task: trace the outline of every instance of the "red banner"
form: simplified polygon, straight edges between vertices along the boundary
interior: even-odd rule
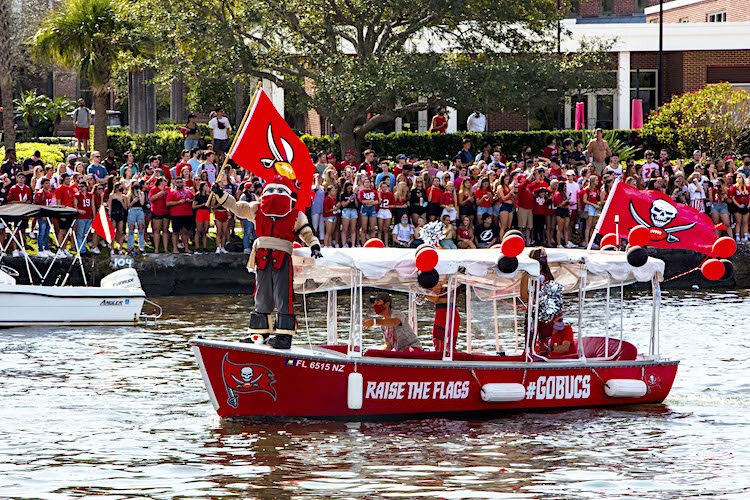
[[[113,241],[115,232],[113,224],[106,212],[104,203],[102,205],[92,222],[91,228],[110,245]]]
[[[237,407],[239,394],[246,394],[256,392],[264,392],[276,400],[276,391],[273,385],[276,381],[275,376],[267,367],[257,364],[235,364],[228,360],[228,352],[222,360],[222,373],[228,396],[228,402],[232,407]]]
[[[246,170],[266,181],[271,181],[277,174],[291,180],[297,194],[296,208],[303,210],[311,204],[311,190],[315,168],[306,145],[299,139],[276,109],[270,99],[262,89],[258,89],[253,99],[248,116],[233,146],[228,153],[229,158]]]
[[[597,228],[598,234],[616,233],[615,215],[619,215],[619,238],[626,238],[633,227],[641,225],[649,229],[650,241],[646,246],[662,248],[687,249],[710,255],[713,243],[717,240],[713,222],[709,216],[689,206],[676,203],[668,196],[660,191],[640,190],[623,182],[617,182],[609,196]]]

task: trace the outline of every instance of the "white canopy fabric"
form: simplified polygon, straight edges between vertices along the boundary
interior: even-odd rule
[[[294,250],[295,281],[295,291],[305,293],[335,289],[350,289],[353,272],[361,272],[364,286],[419,292],[414,249],[382,248],[356,248],[346,249],[324,248],[320,259],[311,259],[309,249],[302,248]],[[605,287],[609,283],[649,282],[653,277],[662,280],[665,262],[651,257],[643,267],[635,268],[629,265],[624,252],[610,252],[562,249],[546,249],[549,264],[556,280],[564,285],[566,293],[578,289],[582,268],[587,269],[587,290]],[[513,274],[502,274],[497,268],[497,261],[502,255],[499,249],[454,250],[438,249],[439,260],[436,269],[443,278],[460,272],[477,279],[472,281],[509,290],[515,288],[523,272],[536,277],[540,273],[538,261],[528,258],[529,248],[519,258],[519,267]]]

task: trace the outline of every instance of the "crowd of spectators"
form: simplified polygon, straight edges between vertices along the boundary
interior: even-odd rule
[[[433,220],[442,223],[445,235],[440,244],[446,248],[487,248],[501,241],[506,230],[520,229],[529,245],[571,248],[587,244],[616,177],[638,188],[660,190],[678,202],[692,205],[726,226],[726,233],[739,241],[748,241],[750,155],[711,159],[698,150],[689,161],[672,160],[666,151],[645,151],[643,163],[619,159],[597,130],[590,144],[566,138],[559,146],[551,135],[543,152],[526,147],[510,157],[500,145],[482,144],[477,151],[469,139],[465,139],[461,150],[439,161],[400,153],[396,158],[378,158],[376,151],[365,149],[359,162],[351,149],[340,159],[327,150],[313,154],[316,171],[308,217],[324,247],[355,247],[376,236],[390,247],[418,247],[423,226]],[[52,257],[50,232],[54,230],[57,252],[66,257],[74,251],[99,253],[106,245],[96,234],[89,234],[93,216],[103,203],[115,225],[115,241],[108,250],[114,254],[207,252],[211,223],[215,230],[215,253],[226,253],[230,238],[242,236],[242,249],[249,254],[254,236],[252,222],[236,219],[231,213],[208,201],[214,183],[240,200],[255,201],[262,191],[262,181],[242,169],[229,168],[220,175],[217,156],[228,148],[223,142],[216,152],[211,144],[199,149],[188,132],[185,149],[171,167],[157,154],[140,166],[128,151],[119,160],[113,150],[81,157],[71,154],[63,164],[45,166],[37,152],[20,162],[9,149],[0,170],[0,203],[31,203],[69,206],[78,211],[77,220],[32,220],[27,229],[38,241],[39,256]],[[5,227],[0,232],[0,243],[7,237]],[[22,250],[9,246],[16,256]]]

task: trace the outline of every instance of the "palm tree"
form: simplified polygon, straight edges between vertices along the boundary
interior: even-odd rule
[[[103,151],[107,148],[106,124],[107,120],[107,96],[116,64],[124,54],[140,52],[146,45],[146,41],[138,36],[135,26],[127,17],[122,0],[67,0],[64,4],[55,10],[36,33],[32,40],[32,55],[40,62],[52,63],[78,72],[79,76],[91,84],[94,101],[94,148]]]
[[[0,0],[0,31],[3,35],[0,38],[0,94],[2,99],[0,106],[4,109],[3,116],[3,132],[4,145],[6,149],[15,148],[15,142],[16,138],[13,105],[13,83],[11,63],[11,42],[10,37],[6,34],[10,33],[11,25],[11,0]]]

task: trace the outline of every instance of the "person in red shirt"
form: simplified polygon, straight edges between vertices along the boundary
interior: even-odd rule
[[[375,236],[376,218],[379,202],[377,192],[372,188],[372,184],[369,178],[365,176],[362,180],[362,188],[358,191],[357,196],[360,206],[360,245],[364,245],[367,240]]]
[[[189,250],[189,234],[192,230],[194,221],[193,216],[192,202],[194,197],[193,191],[185,189],[183,179],[178,177],[175,181],[175,188],[167,193],[166,204],[169,209],[169,214],[172,221],[172,235],[173,253],[179,253],[178,240],[179,236],[187,253]]]
[[[26,185],[26,178],[24,174],[19,172],[16,176],[16,184],[10,187],[6,200],[6,204],[32,204],[33,194],[31,188]],[[28,224],[27,218],[15,223],[14,231],[18,232],[18,239],[23,242],[25,239],[24,234]],[[17,257],[21,256],[21,252],[16,247],[15,241],[12,238],[10,245],[13,257]]]
[[[329,186],[326,190],[326,195],[323,202],[323,216],[325,228],[324,246],[331,247],[336,239],[336,231],[338,220],[338,210],[337,191],[335,186]]]
[[[585,245],[589,242],[591,234],[599,216],[600,194],[598,177],[592,175],[588,180],[584,186],[584,188],[581,192],[582,198],[583,208],[588,217],[585,220],[586,228],[585,228],[583,245]]]
[[[395,202],[395,197],[389,187],[387,180],[383,180],[380,184],[378,193],[379,209],[376,215],[378,226],[378,236],[384,243],[387,248],[389,245],[390,231],[393,215],[391,211],[391,207]]]
[[[334,162],[334,168],[340,173],[348,166],[353,166],[357,170],[359,169],[359,165],[354,159],[355,153],[352,149],[346,151],[344,156],[344,160],[340,162]]]
[[[75,231],[76,245],[79,252],[82,255],[86,253],[86,240],[92,224],[94,215],[96,208],[93,194],[89,192],[88,185],[84,182],[79,187],[79,191],[75,196],[73,200],[74,206],[78,212]]]
[[[148,198],[151,204],[152,222],[152,235],[154,247],[154,253],[159,253],[160,249],[160,243],[161,241],[165,254],[168,250],[169,220],[169,207],[167,207],[168,184],[166,178],[158,178],[155,185],[148,192]]]
[[[442,212],[441,202],[444,191],[439,178],[432,179],[432,184],[426,189],[428,223],[437,220],[440,216]]]
[[[553,323],[553,331],[552,336],[549,342],[550,353],[552,357],[556,356],[565,356],[575,354],[577,353],[577,343],[574,337],[572,326],[565,323],[562,318],[560,318]]]
[[[37,235],[38,251],[38,257],[50,258],[54,256],[50,251],[49,243],[50,225],[49,218],[45,217],[40,217],[38,223],[38,231]],[[52,206],[56,205],[55,193],[51,188],[51,179],[43,178],[41,182],[41,187],[34,196],[34,204],[45,206]]]
[[[551,135],[547,137],[547,144],[542,153],[542,157],[549,159],[551,159],[558,156],[558,151],[557,140],[555,136]]]
[[[484,178],[479,182],[479,187],[475,190],[474,195],[477,202],[477,217],[481,220],[485,214],[493,215],[493,208],[495,200],[494,193],[491,188],[489,178]]]
[[[519,230],[523,232],[527,245],[532,245],[531,234],[533,227],[533,216],[534,198],[530,187],[531,183],[525,174],[521,173],[516,177],[517,187],[517,217]]]
[[[55,191],[55,196],[58,205],[74,208],[74,199],[78,192],[76,186],[72,184],[72,177],[66,173],[61,176],[62,183]],[[57,239],[59,243],[59,247],[58,252],[61,257],[72,257],[72,254],[67,250],[68,238],[68,232],[76,219],[72,217],[61,217],[58,221],[58,230]]]
[[[549,212],[548,208],[550,196],[549,184],[545,181],[545,171],[544,167],[538,167],[535,172],[535,180],[528,185],[533,197],[533,206],[532,210],[533,218],[533,226],[534,244],[540,246],[545,246],[547,219]],[[546,246],[550,246],[551,242],[547,242]]]
[[[441,207],[442,209],[441,216],[448,215],[450,219],[451,223],[455,223],[458,215],[457,210],[458,201],[454,186],[452,182],[447,182],[445,185],[445,191],[442,195],[441,200]]]
[[[738,241],[744,242],[748,242],[748,227],[750,219],[750,189],[747,184],[743,175],[739,172],[736,176],[736,180],[729,190],[729,198],[735,206],[735,236]]]

